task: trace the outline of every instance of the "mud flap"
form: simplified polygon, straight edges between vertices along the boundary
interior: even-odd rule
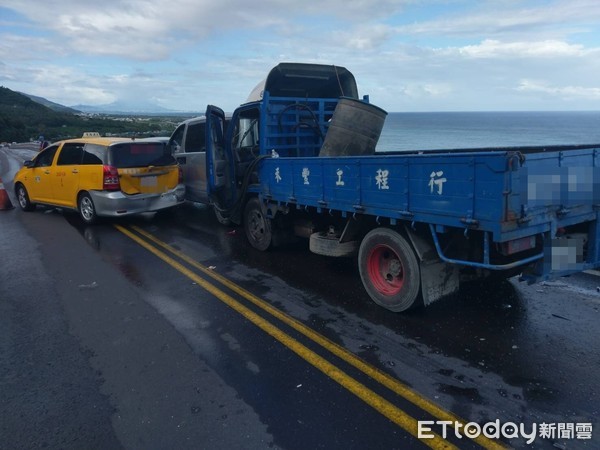
[[[427,261],[421,261],[420,265],[421,281],[421,286],[424,305],[427,306],[445,296],[458,291],[459,287],[459,269],[457,265],[445,263],[439,260],[431,260]]]
[[[411,229],[406,225],[405,230],[411,241],[420,262],[421,285],[421,289],[424,305],[427,306],[445,296],[458,291],[460,283],[459,268],[458,264],[452,264],[446,263],[440,260],[434,247],[428,240]]]

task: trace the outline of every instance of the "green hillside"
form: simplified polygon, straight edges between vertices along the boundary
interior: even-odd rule
[[[155,135],[168,135],[174,129],[174,123],[163,118],[122,118],[118,120],[101,116],[86,117],[64,112],[57,112],[45,106],[35,102],[25,95],[0,86],[0,142],[23,142],[37,139],[42,134],[47,141],[51,141],[82,136],[83,132],[90,131],[99,132],[102,136],[107,134],[127,136],[136,135],[146,136]]]
[[[77,114],[82,112],[72,108],[52,102],[42,97],[35,96],[30,94],[18,92],[26,96],[35,102],[42,105],[47,107],[56,112],[62,112],[64,113]]]

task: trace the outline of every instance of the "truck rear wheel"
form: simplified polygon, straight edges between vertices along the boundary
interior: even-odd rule
[[[358,262],[361,279],[367,292],[375,303],[393,312],[402,312],[414,306],[420,290],[420,273],[418,261],[412,248],[402,236],[393,230],[386,228],[376,228],[368,233],[361,243],[359,251]]]
[[[264,215],[261,203],[257,197],[253,197],[248,201],[244,210],[244,227],[248,241],[255,248],[261,251],[267,250],[272,245],[272,235],[271,220]]]

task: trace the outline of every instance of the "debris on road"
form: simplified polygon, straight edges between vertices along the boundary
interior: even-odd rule
[[[541,285],[539,286],[556,287],[566,287],[569,285],[566,283],[567,282],[555,280],[557,281],[543,281],[539,283]]]
[[[95,282],[91,282],[93,283],[87,285],[83,284],[78,286],[78,288],[82,290],[87,289],[94,289],[98,287],[98,283],[94,281]]]

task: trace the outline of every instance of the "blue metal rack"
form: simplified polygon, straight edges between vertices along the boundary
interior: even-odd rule
[[[263,149],[274,150],[282,157],[306,157],[317,156],[322,145],[332,116],[338,101],[337,99],[286,98],[268,97],[267,91],[264,102],[269,106],[263,111],[263,116],[261,120],[262,125]]]

